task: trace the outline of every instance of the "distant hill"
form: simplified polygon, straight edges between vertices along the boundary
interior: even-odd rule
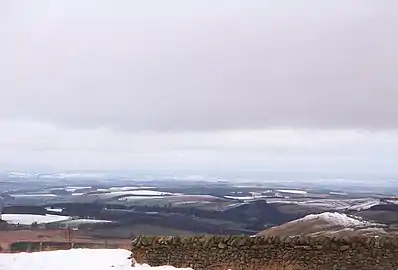
[[[278,226],[272,227],[259,233],[258,235],[288,236],[305,235],[349,235],[364,234],[368,235],[383,234],[389,233],[385,230],[387,225],[373,223],[354,216],[349,216],[345,214],[339,213],[326,212],[320,214],[308,215],[302,218]]]

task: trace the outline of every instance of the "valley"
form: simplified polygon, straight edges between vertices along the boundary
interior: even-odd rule
[[[22,230],[73,230],[90,240],[113,241],[131,239],[139,235],[199,235],[206,234],[229,235],[253,235],[271,228],[270,232],[277,231],[273,228],[313,214],[330,213],[339,213],[380,225],[381,230],[394,231],[398,223],[398,199],[390,189],[373,193],[357,187],[336,189],[332,186],[319,188],[318,185],[309,186],[296,181],[294,184],[256,181],[248,182],[241,182],[212,179],[205,181],[199,181],[182,179],[140,180],[121,179],[114,181],[107,179],[66,178],[60,181],[59,177],[40,177],[8,175],[1,183],[2,189],[1,197],[2,229],[8,232]],[[309,229],[313,234],[318,229]],[[27,236],[25,240],[33,237]]]

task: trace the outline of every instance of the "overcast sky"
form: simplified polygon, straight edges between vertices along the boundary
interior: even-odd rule
[[[344,0],[271,1],[267,0],[167,0],[140,1],[122,0],[115,1],[91,0],[1,0],[0,5],[0,167],[11,170],[52,169],[61,170],[103,170],[149,168],[237,168],[275,170],[306,170],[398,173],[398,27],[398,1]]]

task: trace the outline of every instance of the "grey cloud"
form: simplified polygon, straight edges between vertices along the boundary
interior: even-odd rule
[[[64,0],[32,1],[4,0],[0,4],[0,117],[4,119],[24,118],[30,120],[49,121],[62,125],[85,127],[105,126],[133,130],[192,130],[285,127],[330,128],[370,128],[381,129],[398,128],[398,77],[395,73],[398,69],[398,5],[396,1],[273,1],[259,0],[237,1],[122,1]]]

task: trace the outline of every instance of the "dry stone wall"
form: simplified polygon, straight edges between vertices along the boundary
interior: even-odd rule
[[[290,270],[308,270],[312,269],[351,270],[359,269],[372,270],[398,270],[398,237],[345,237],[341,238],[301,236],[293,237],[278,237],[214,236],[203,236],[157,237],[139,236],[132,242],[132,253],[138,263],[146,263],[152,266],[171,265],[178,267],[190,267],[196,270],[277,270],[281,269]]]

